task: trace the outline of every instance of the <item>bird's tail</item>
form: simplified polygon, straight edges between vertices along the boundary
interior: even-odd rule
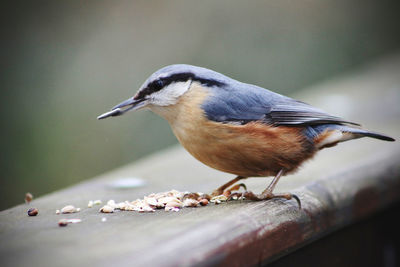
[[[369,137],[381,140],[388,141],[395,141],[395,139],[389,136],[383,134],[370,131],[359,128],[356,128],[344,125],[332,124],[326,124],[324,125],[320,125],[312,127],[316,134],[314,138],[315,144],[321,149],[325,147],[333,146],[340,142],[343,142],[348,140],[355,139],[363,137]]]
[[[389,136],[379,133],[362,129],[350,127],[348,126],[338,125],[338,129],[342,131],[344,133],[350,133],[356,136],[354,137],[356,138],[365,137],[369,137],[386,141],[395,141],[395,139]]]

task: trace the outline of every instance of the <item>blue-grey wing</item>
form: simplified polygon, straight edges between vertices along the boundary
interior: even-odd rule
[[[273,106],[268,114],[266,114],[266,121],[270,122],[275,125],[314,125],[332,123],[343,124],[347,124],[360,125],[353,122],[347,121],[335,116],[333,116],[319,109],[302,102],[291,99],[273,105]]]
[[[230,87],[220,87],[212,89],[210,97],[206,99],[202,106],[208,119],[218,122],[226,123],[245,124],[252,121],[260,121],[277,126],[280,125],[297,126],[304,125],[314,125],[330,123],[345,124],[358,124],[346,121],[338,117],[332,116],[325,112],[303,102],[295,100],[256,86],[237,82],[234,88]]]

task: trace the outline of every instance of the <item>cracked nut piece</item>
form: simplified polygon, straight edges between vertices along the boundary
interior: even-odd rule
[[[27,213],[28,213],[29,216],[36,216],[38,213],[38,209],[36,208],[30,208]]]

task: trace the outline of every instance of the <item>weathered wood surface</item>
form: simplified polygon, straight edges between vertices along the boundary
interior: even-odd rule
[[[400,141],[392,143],[365,138],[324,150],[296,174],[284,177],[277,186],[276,191],[290,191],[300,196],[304,209],[298,210],[295,201],[276,200],[261,202],[232,202],[196,208],[186,208],[178,212],[166,212],[162,210],[153,213],[119,212],[111,214],[100,214],[97,207],[87,209],[87,201],[97,199],[122,201],[140,198],[152,192],[173,190],[209,192],[232,176],[212,170],[198,162],[180,147],[170,149],[88,181],[34,200],[30,205],[23,204],[0,213],[0,255],[2,266],[142,266],[215,265],[251,265],[268,262],[288,253],[339,228],[366,217],[400,199]],[[366,67],[358,72],[320,85],[303,92],[297,97],[332,113],[363,124],[365,128],[383,132],[399,140],[400,134],[400,56],[395,56]],[[118,179],[135,176],[147,180],[147,186],[131,189],[117,189],[109,185]],[[69,203],[82,208],[81,212],[70,215],[56,215],[54,211]],[[249,189],[260,192],[270,180],[256,178],[245,181]],[[57,225],[59,218],[81,218],[83,222],[62,228]],[[39,208],[39,216],[27,217],[26,210],[33,206]],[[101,222],[101,217],[107,217],[107,222]]]

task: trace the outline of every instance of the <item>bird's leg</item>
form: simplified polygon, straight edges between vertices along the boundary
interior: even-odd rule
[[[258,201],[262,200],[266,200],[276,198],[284,198],[288,200],[292,199],[293,197],[297,202],[300,210],[301,208],[301,202],[298,196],[294,194],[288,193],[273,194],[273,191],[281,176],[283,175],[284,171],[282,168],[275,177],[274,177],[272,181],[266,189],[259,195],[257,195],[249,191],[244,192],[242,195],[243,196],[247,199]]]
[[[278,173],[273,179],[269,185],[261,194],[261,196],[270,196],[274,195],[272,193],[281,176],[283,175],[284,171],[282,168]]]
[[[233,186],[226,190],[227,191],[236,191],[240,189],[242,187],[245,191],[247,190],[247,186],[243,183],[238,184],[234,185]]]
[[[221,186],[212,192],[211,195],[212,197],[220,195],[224,193],[225,189],[226,189],[230,186],[239,181],[243,179],[246,179],[247,177],[238,176]],[[235,187],[234,185],[233,189]],[[242,183],[241,185],[243,185]]]
[[[242,186],[246,193],[247,189],[247,186],[243,183],[239,183],[241,184],[236,184],[231,187],[228,189],[224,190],[223,195],[225,195],[226,196],[228,201],[232,199],[235,199],[235,195],[237,197],[239,197],[244,193],[242,192],[234,192],[233,194],[233,191],[238,191]]]

